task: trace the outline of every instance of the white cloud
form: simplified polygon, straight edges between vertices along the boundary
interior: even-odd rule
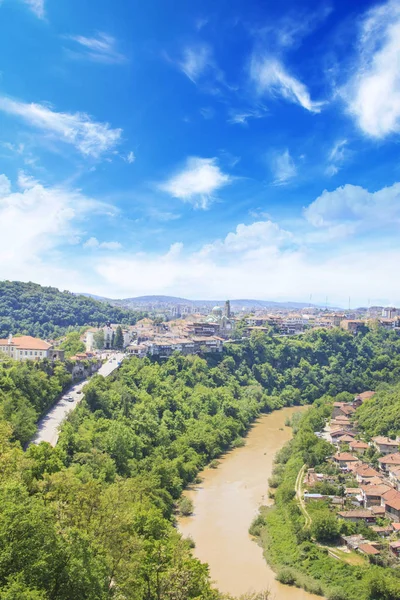
[[[70,239],[74,239],[79,233],[80,224],[88,217],[92,219],[95,213],[110,211],[110,206],[100,203],[85,196],[80,192],[61,187],[45,187],[40,184],[30,185],[20,192],[11,192],[9,180],[3,175],[0,180],[3,184],[0,202],[0,221],[2,229],[2,243],[0,247],[0,279],[13,279],[37,281],[44,283],[55,283],[55,279],[62,285],[69,277],[72,272],[65,264],[65,256],[59,251]],[[79,282],[79,275],[75,272],[75,277]]]
[[[76,52],[72,53],[72,56],[79,57],[106,64],[118,64],[126,62],[126,57],[117,50],[117,42],[115,38],[110,35],[99,31],[95,37],[75,36],[68,36],[68,39],[79,45],[81,52]]]
[[[242,110],[232,109],[230,111],[230,116],[228,120],[228,123],[234,124],[247,125],[249,119],[254,118],[262,118],[265,114],[265,108],[262,112],[260,109],[246,109]]]
[[[17,181],[19,188],[24,190],[26,189],[30,189],[34,187],[39,184],[38,180],[28,174],[25,171],[21,170],[18,173],[18,179]]]
[[[128,164],[132,164],[136,159],[136,157],[133,151],[130,151],[126,157],[125,159]]]
[[[371,192],[359,186],[348,184],[330,192],[326,190],[304,210],[304,214],[309,223],[316,227],[329,227],[339,225],[343,226],[352,225],[353,229],[358,228],[376,229],[386,225],[400,225],[400,182],[375,192]]]
[[[383,138],[391,133],[400,133],[400,70],[399,65],[400,43],[400,3],[396,0],[390,0],[384,4],[381,4],[369,11],[362,22],[361,31],[358,42],[358,56],[351,79],[342,90],[342,94],[347,103],[348,109],[355,119],[360,129],[367,135],[377,138]]]
[[[114,241],[106,242],[99,242],[97,238],[93,237],[90,237],[83,245],[84,248],[95,249],[118,250],[122,248],[122,245],[118,242]]]
[[[160,189],[168,193],[172,196],[194,205],[194,207],[205,209],[209,206],[213,198],[213,194],[226,185],[232,183],[232,177],[222,172],[217,163],[217,158],[209,158],[189,157],[183,170],[174,175],[165,182],[159,185]]]
[[[4,174],[0,174],[0,198],[2,198],[10,194],[11,190],[11,183],[10,181]]]
[[[44,19],[45,15],[45,0],[23,0],[23,1],[39,19]]]
[[[341,166],[346,159],[348,154],[347,147],[347,139],[342,139],[335,142],[328,156],[329,163],[325,171],[328,176],[332,176],[336,175],[339,171]]]
[[[268,57],[253,56],[251,63],[250,75],[256,86],[259,94],[268,93],[272,95],[280,96],[291,102],[298,104],[308,111],[316,113],[320,112],[323,103],[312,101],[307,87],[300,81],[288,73],[282,63],[276,59]]]
[[[54,137],[59,140],[72,145],[84,155],[96,158],[110,151],[120,142],[122,129],[112,129],[109,124],[94,121],[86,113],[62,113],[54,111],[46,105],[31,103],[26,103],[0,96],[0,111],[19,117],[31,126],[39,129],[43,132]]]
[[[312,292],[314,300],[323,302],[328,295],[330,302],[346,305],[349,294],[353,303],[363,304],[379,290],[379,294],[400,301],[400,287],[394,274],[400,259],[400,249],[383,249],[370,243],[366,249],[357,246],[352,248],[332,246],[336,251],[327,255],[318,245],[317,249],[296,247],[280,230],[274,223],[266,225],[258,224],[247,226],[242,224],[224,240],[205,247],[199,252],[191,252],[182,248],[182,244],[174,245],[163,255],[144,254],[123,254],[105,257],[97,262],[95,269],[101,280],[94,293],[103,294],[112,288],[114,297],[123,297],[147,294],[169,294],[192,298],[250,298],[280,300],[307,300]]]
[[[204,119],[208,120],[212,119],[215,115],[215,111],[214,108],[210,107],[204,107],[200,109],[200,112]]]
[[[275,185],[284,185],[286,184],[297,175],[297,168],[290,154],[288,148],[282,153],[276,153],[273,157],[271,161],[271,168],[273,173]]]
[[[211,48],[205,44],[200,44],[184,48],[182,58],[177,62],[178,66],[185,74],[189,79],[195,83],[197,82],[199,78],[203,76],[207,69],[212,68],[214,65]]]
[[[269,220],[253,222],[251,225],[239,224],[236,228],[235,232],[228,233],[224,240],[218,240],[210,244],[205,245],[198,255],[204,256],[217,255],[221,257],[222,255],[226,256],[235,253],[239,253],[242,255],[257,251],[261,248],[276,249],[293,241],[293,235],[289,232],[280,228],[277,224]]]

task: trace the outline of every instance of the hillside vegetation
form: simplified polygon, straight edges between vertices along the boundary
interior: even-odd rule
[[[189,542],[181,539],[173,525],[176,504],[184,487],[195,480],[200,469],[228,448],[239,445],[249,426],[259,413],[287,405],[309,403],[327,393],[333,396],[346,391],[358,392],[388,380],[400,379],[400,344],[396,335],[380,330],[356,338],[339,330],[312,332],[300,338],[280,338],[259,334],[239,344],[228,344],[223,354],[205,359],[195,356],[175,355],[163,363],[133,358],[124,362],[118,372],[106,379],[96,374],[85,388],[84,400],[64,424],[56,449],[44,443],[23,453],[19,445],[11,413],[0,408],[0,534],[0,597],[7,600],[23,598],[29,600],[69,600],[73,598],[92,600],[217,600],[222,596],[211,587],[207,567],[192,557]],[[27,409],[39,401],[33,390],[42,388],[42,363],[31,365],[4,363],[0,384],[2,405],[21,402]],[[315,463],[324,456],[325,447],[307,434],[305,447]],[[374,359],[383,353],[391,357],[385,367]]]
[[[143,313],[113,306],[82,295],[75,295],[66,291],[62,292],[55,288],[41,286],[37,284],[9,281],[0,281],[0,338],[5,338],[11,333],[16,333],[35,336],[43,338],[52,338],[62,335],[70,328],[76,328],[87,325],[94,326],[103,325],[107,322],[126,324],[133,324],[145,314]]]
[[[389,436],[394,438],[400,434],[400,384],[392,386],[385,385],[376,393],[374,397],[364,403],[357,411],[356,416],[360,426],[367,435],[371,436],[382,435]]]

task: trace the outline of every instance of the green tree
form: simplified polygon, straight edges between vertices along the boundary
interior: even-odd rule
[[[100,350],[104,348],[105,341],[105,337],[103,329],[99,329],[94,335],[94,339],[95,347]]]
[[[333,514],[328,511],[319,511],[313,518],[311,530],[313,535],[317,541],[324,542],[331,542],[336,540],[338,536],[339,531],[339,527],[337,519]]]
[[[120,325],[118,325],[116,329],[114,341],[114,347],[118,349],[123,349],[124,345],[124,341],[122,329]]]

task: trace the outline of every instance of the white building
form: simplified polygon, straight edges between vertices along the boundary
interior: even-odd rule
[[[63,352],[55,350],[52,344],[31,336],[27,336],[13,337],[11,334],[8,339],[0,339],[0,352],[2,352],[11,358],[18,361],[41,359],[48,358],[52,359],[63,358]]]

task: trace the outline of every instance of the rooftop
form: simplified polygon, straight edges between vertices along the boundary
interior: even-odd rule
[[[0,339],[0,346],[11,346],[19,349],[26,350],[48,350],[53,345],[38,338],[35,338],[31,336],[20,336],[18,337],[13,337],[9,339]]]

